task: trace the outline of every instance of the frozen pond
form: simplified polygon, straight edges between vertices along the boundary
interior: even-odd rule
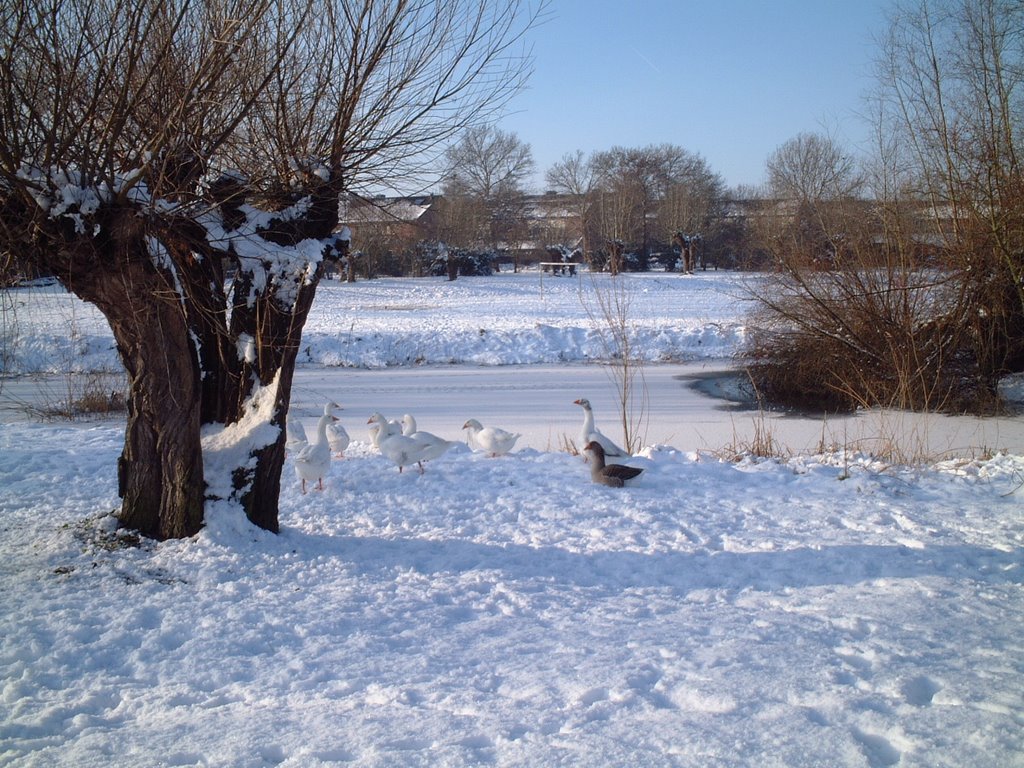
[[[592,402],[598,427],[615,439],[620,439],[618,392],[610,368],[598,365],[535,365],[490,367],[460,366],[381,369],[298,369],[293,389],[292,412],[311,430],[328,398],[342,404],[341,420],[354,436],[365,435],[361,427],[370,413],[377,410],[394,419],[412,412],[421,428],[454,440],[460,437],[463,420],[470,418],[524,434],[518,445],[544,451],[561,449],[566,438],[576,441],[583,413],[572,401],[583,396]],[[994,450],[1024,453],[1024,418],[981,418],[873,412],[846,417],[804,417],[746,409],[709,394],[708,377],[732,372],[727,361],[715,360],[698,363],[644,366],[643,377],[647,394],[645,444],[669,445],[685,451],[717,451],[743,447],[755,438],[757,430],[768,430],[783,451],[796,454],[845,447],[866,452],[880,452],[883,442],[902,434],[909,451],[938,458],[949,455],[970,456]]]
[[[343,422],[356,439],[365,439],[365,421],[374,410],[394,418],[411,412],[423,429],[461,440],[463,422],[469,418],[523,433],[519,446],[543,451],[560,449],[570,440],[576,441],[583,413],[572,401],[583,396],[592,401],[598,426],[616,440],[623,438],[613,369],[595,361],[607,358],[607,337],[593,309],[599,295],[618,290],[629,301],[634,350],[645,363],[646,418],[639,432],[644,444],[670,445],[685,451],[741,451],[756,438],[771,438],[780,453],[806,453],[845,447],[877,455],[898,439],[909,458],[972,457],[999,450],[1024,454],[1024,417],[985,419],[879,413],[824,418],[759,413],[715,396],[729,394],[728,374],[745,337],[746,299],[758,288],[758,274],[720,272],[687,277],[662,273],[634,274],[616,284],[601,275],[546,279],[538,272],[449,281],[428,279],[382,279],[351,284],[328,282],[322,284],[305,330],[293,392],[292,413],[311,429],[328,398],[341,403]],[[0,378],[0,422],[24,420],[26,405],[66,401],[69,378],[94,376],[103,392],[116,387],[116,376],[102,372],[120,369],[109,329],[98,312],[55,286],[12,292],[16,323],[9,323],[4,372],[23,375]]]
[[[291,414],[312,431],[326,401],[333,400],[342,405],[341,420],[355,440],[366,440],[365,421],[375,410],[395,419],[408,412],[416,417],[419,427],[450,439],[464,439],[462,424],[469,418],[523,434],[516,447],[556,452],[565,448],[567,439],[576,442],[583,411],[572,402],[582,396],[592,401],[597,425],[615,440],[622,439],[617,386],[609,366],[576,364],[513,366],[434,366],[369,369],[301,367],[295,373]],[[723,359],[683,364],[650,364],[643,368],[647,418],[641,431],[643,445],[667,445],[684,451],[741,452],[757,439],[770,436],[781,454],[803,454],[845,448],[884,455],[888,444],[899,441],[906,458],[974,457],[997,451],[1024,454],[1024,416],[997,418],[953,417],[892,412],[871,412],[850,416],[800,416],[774,412],[764,413],[714,395],[729,393],[728,378],[735,371]],[[0,423],[38,419],[28,411],[66,398],[67,376],[21,376],[0,381]]]

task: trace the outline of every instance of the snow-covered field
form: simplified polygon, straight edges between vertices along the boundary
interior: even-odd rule
[[[384,279],[352,284],[324,281],[318,290],[316,304],[304,329],[299,365],[379,367],[463,363],[490,365],[584,362],[605,357],[606,348],[593,322],[605,319],[595,287],[614,304],[616,295],[606,289],[607,275],[554,277],[536,272],[521,274],[504,273],[488,278],[465,278],[452,282],[442,279]],[[734,353],[743,336],[742,311],[748,288],[758,283],[756,274],[709,273],[693,279],[662,273],[633,275],[619,305],[627,308],[635,348],[651,361],[676,361],[698,357],[725,357]],[[25,373],[119,368],[111,334],[101,314],[55,287],[11,291],[11,319],[17,330],[0,351],[0,372]]]
[[[571,400],[596,389],[600,340],[579,296],[589,281],[532,274],[457,281],[389,281],[325,286],[318,294],[296,387],[307,430],[324,396],[343,390],[342,419],[357,442],[332,467],[325,491],[301,496],[289,462],[282,498],[282,534],[265,534],[218,510],[196,540],[155,544],[113,530],[121,422],[38,423],[6,410],[0,436],[0,764],[18,766],[870,766],[1024,766],[1024,451],[1020,417],[1002,420],[993,442],[967,443],[959,457],[912,468],[883,462],[864,453],[806,451],[782,460],[734,459],[685,433],[630,460],[646,470],[630,488],[594,486],[580,459],[559,451],[552,433],[574,436],[581,414]],[[723,367],[744,336],[740,285],[756,277],[706,274],[636,276],[633,312],[645,357],[675,363],[713,358]],[[364,409],[373,401],[390,416],[416,411],[421,427],[455,436],[463,419],[532,409],[540,423],[563,411],[546,444],[539,436],[498,460],[457,448],[419,473],[399,473],[366,444]],[[21,294],[16,333],[6,335],[8,371],[115,368],[108,334],[88,309],[53,291]],[[563,376],[568,404],[523,405],[498,369],[464,366],[352,371],[343,367],[416,363],[516,363],[504,377]],[[668,407],[669,384],[654,383],[651,396],[656,422],[715,408],[711,398]],[[613,433],[605,390],[598,425]],[[431,385],[453,375],[486,384]]]

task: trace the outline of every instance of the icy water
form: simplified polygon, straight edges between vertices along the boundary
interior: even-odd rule
[[[451,439],[463,439],[462,424],[469,418],[523,434],[517,446],[552,452],[577,441],[583,413],[573,401],[584,396],[592,402],[597,426],[615,440],[623,439],[618,377],[611,366],[581,365],[475,366],[458,365],[368,369],[304,367],[295,372],[291,415],[312,430],[326,402],[331,399],[342,405],[341,420],[355,440],[366,440],[365,422],[375,410],[395,419],[408,412],[416,417],[419,427]],[[743,398],[740,375],[721,360],[697,363],[645,366],[634,384],[638,398],[631,413],[642,416],[637,432],[643,445],[667,445],[685,451],[740,452],[769,437],[780,455],[811,453],[842,448],[876,454],[884,453],[896,442],[907,458],[975,457],[1000,450],[1024,454],[1024,416],[997,418],[952,417],[874,411],[853,416],[805,416],[779,412],[760,412]],[[4,379],[0,388],[0,423],[40,419],[37,410],[65,398],[69,384],[66,377],[23,376]]]
[[[519,446],[543,450],[557,450],[576,437],[582,423],[582,411],[572,401],[584,396],[592,402],[597,426],[616,440],[622,438],[618,385],[613,368],[595,365],[535,365],[486,367],[461,366],[401,368],[380,370],[344,369],[301,369],[296,373],[291,413],[312,428],[328,398],[343,405],[342,422],[357,436],[369,414],[377,410],[394,419],[412,412],[421,428],[455,439],[461,435],[462,420],[470,418],[524,434]],[[887,443],[902,442],[906,453],[920,457],[974,456],[997,450],[1024,452],[1024,418],[975,418],[881,412],[826,417],[762,412],[745,404],[736,392],[737,372],[721,360],[700,363],[645,366],[634,387],[646,394],[641,431],[643,444],[670,445],[684,451],[726,451],[743,448],[768,433],[781,453],[803,453],[844,448],[874,453],[885,451]]]

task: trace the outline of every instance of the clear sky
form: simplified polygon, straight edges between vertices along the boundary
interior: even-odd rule
[[[703,156],[729,186],[762,183],[765,160],[774,149],[800,132],[828,132],[853,152],[860,148],[868,134],[863,97],[873,88],[873,62],[894,0],[581,0],[552,0],[548,20],[532,32],[535,67],[527,90],[517,96],[498,125],[531,145],[538,172],[535,183],[541,192],[544,171],[568,152],[671,143]]]

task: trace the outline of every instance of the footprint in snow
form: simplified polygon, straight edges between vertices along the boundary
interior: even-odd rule
[[[854,649],[845,647],[836,649],[836,654],[841,661],[860,679],[866,681],[872,677],[874,665],[868,654],[864,654]]]
[[[815,725],[825,727],[829,727],[829,722],[825,714],[818,710],[813,708],[808,708],[805,713],[808,721]]]
[[[901,687],[901,692],[907,702],[913,706],[922,707],[931,706],[934,696],[943,688],[940,684],[926,676],[918,676],[904,682]]]
[[[658,666],[651,664],[645,664],[631,674],[627,676],[627,684],[634,693],[658,709],[674,709],[677,707],[668,696],[655,688],[663,677],[663,672]]]
[[[868,761],[869,768],[884,768],[898,764],[901,759],[901,753],[885,738],[876,734],[868,733],[853,727],[851,734]]]

